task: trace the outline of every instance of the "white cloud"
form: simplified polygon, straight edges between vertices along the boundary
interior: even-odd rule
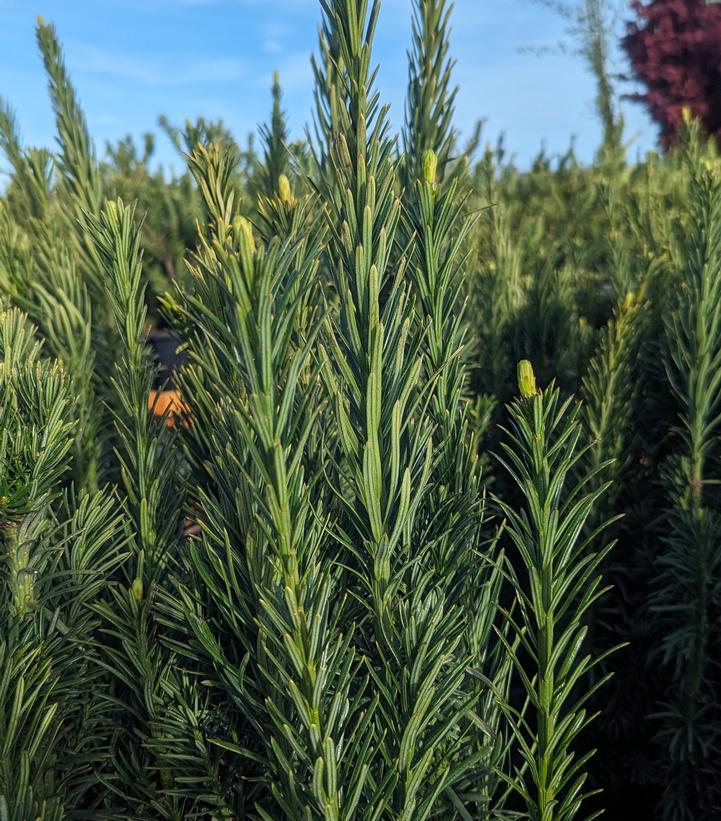
[[[175,60],[172,56],[152,58],[110,52],[93,46],[83,44],[73,49],[71,67],[75,70],[95,75],[100,75],[138,82],[153,86],[178,86],[195,84],[231,82],[247,76],[249,72],[246,62],[238,58],[217,56],[207,57],[195,57],[189,60]]]

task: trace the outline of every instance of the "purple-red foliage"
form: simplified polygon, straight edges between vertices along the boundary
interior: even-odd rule
[[[702,0],[634,0],[631,5],[637,19],[627,23],[627,31],[623,44],[631,62],[635,79],[647,87],[645,92],[628,96],[645,104],[653,119],[660,125],[662,142],[667,146],[672,142],[682,121],[682,109],[688,107],[707,133],[715,136],[721,144],[721,5],[707,3]]]

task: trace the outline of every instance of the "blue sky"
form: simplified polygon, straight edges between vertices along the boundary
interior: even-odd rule
[[[67,62],[99,149],[129,133],[136,136],[155,128],[160,113],[179,125],[189,116],[221,117],[242,138],[267,117],[272,70],[278,68],[285,94],[284,101],[294,136],[300,136],[312,109],[312,77],[309,60],[316,43],[319,9],[315,0],[0,0],[0,94],[10,101],[17,114],[26,144],[52,144],[53,123],[41,62],[33,39],[36,14],[56,23],[65,51]],[[453,18],[453,52],[458,62],[455,77],[460,86],[456,120],[462,133],[469,133],[477,119],[485,118],[484,139],[493,142],[501,131],[505,132],[507,148],[524,166],[544,143],[551,153],[564,151],[573,135],[581,158],[590,159],[599,142],[599,128],[593,112],[593,83],[577,56],[555,52],[539,57],[533,50],[553,48],[564,36],[563,23],[546,9],[530,0],[456,0]],[[384,0],[374,57],[382,65],[378,83],[384,99],[390,103],[394,124],[401,124],[407,71],[406,52],[409,43],[411,0]],[[638,105],[624,107],[633,152],[652,147],[656,131]],[[166,165],[179,167],[173,149],[165,138],[159,138],[157,156]]]

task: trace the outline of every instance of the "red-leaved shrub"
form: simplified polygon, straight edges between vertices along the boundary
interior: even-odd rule
[[[660,125],[662,142],[666,145],[672,143],[682,120],[682,109],[687,106],[700,122],[707,133],[715,135],[721,142],[721,5],[700,0],[652,0],[648,2],[635,1],[631,4],[636,18],[628,22],[623,44],[633,68],[633,77],[646,87],[646,91],[628,96],[645,104],[652,118]]]

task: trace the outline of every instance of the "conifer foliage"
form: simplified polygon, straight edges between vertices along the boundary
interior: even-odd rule
[[[692,216],[690,232],[679,242],[674,257],[681,281],[681,294],[667,322],[666,370],[680,420],[671,432],[678,447],[667,457],[664,468],[668,496],[662,549],[655,558],[658,571],[650,605],[658,620],[660,644],[651,659],[667,674],[668,690],[654,715],[668,768],[664,800],[664,818],[696,818],[707,807],[721,806],[716,774],[719,766],[718,623],[712,611],[721,591],[721,541],[715,467],[718,463],[718,430],[721,399],[721,316],[718,311],[721,294],[721,186],[715,173],[709,174],[704,164],[698,123],[689,121],[685,159],[691,182]]]
[[[12,170],[0,209],[0,820],[249,818],[261,821],[422,821],[435,818],[554,821],[597,817],[607,806],[619,818],[639,793],[647,810],[669,821],[718,818],[720,528],[718,431],[721,370],[721,196],[716,155],[687,111],[678,151],[631,168],[616,151],[586,169],[570,153],[556,165],[542,154],[528,173],[518,172],[499,146],[477,161],[457,146],[450,34],[453,9],[446,0],[414,0],[405,124],[397,136],[378,89],[374,42],[381,0],[321,0],[314,122],[305,142],[290,144],[276,75],[270,122],[260,128],[262,150],[242,149],[222,122],[160,123],[187,159],[187,172],[168,182],[128,140],[99,158],[53,27],[39,19],[37,33],[57,126],[57,151],[26,148],[9,104],[0,103],[0,145]],[[184,354],[170,387],[149,343],[157,322]]]

